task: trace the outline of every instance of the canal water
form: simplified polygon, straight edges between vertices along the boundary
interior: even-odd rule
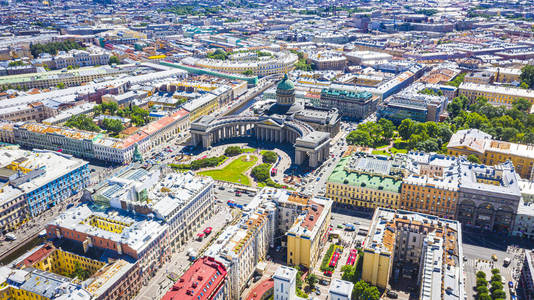
[[[32,239],[27,241],[24,245],[19,248],[11,253],[0,260],[0,265],[6,265],[22,255],[36,246],[45,242],[46,238],[37,236],[36,237]]]

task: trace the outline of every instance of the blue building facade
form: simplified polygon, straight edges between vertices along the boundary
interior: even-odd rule
[[[78,193],[88,186],[90,181],[90,171],[88,167],[88,162],[86,162],[69,172],[49,181],[49,182],[25,193],[25,196],[29,211],[31,216],[35,216],[62,202],[66,199]],[[44,177],[44,174],[39,175]]]

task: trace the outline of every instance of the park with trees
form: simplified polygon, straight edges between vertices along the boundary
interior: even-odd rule
[[[359,124],[356,129],[348,134],[346,138],[348,144],[370,147],[378,149],[375,154],[401,153],[413,150],[432,152],[445,153],[447,144],[453,133],[459,130],[472,128],[479,129],[491,135],[498,140],[527,144],[534,143],[534,114],[529,114],[531,103],[524,99],[517,99],[510,108],[490,104],[486,98],[480,97],[471,103],[466,97],[460,96],[453,99],[447,106],[448,118],[443,122],[421,122],[405,119],[397,126],[387,119],[381,119],[376,122],[370,122]],[[389,146],[389,153],[380,149]],[[475,158],[471,156],[470,161],[476,162]]]

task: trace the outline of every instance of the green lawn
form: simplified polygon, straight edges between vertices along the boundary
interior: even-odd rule
[[[243,174],[255,164],[258,158],[254,156],[250,156],[251,161],[245,161],[246,155],[241,155],[222,169],[217,170],[213,170],[198,172],[197,174],[211,177],[216,180],[238,183],[246,185],[250,185],[250,181],[248,177]]]
[[[403,153],[407,153],[409,151],[406,149],[398,149],[394,147],[391,147],[389,150],[389,152],[387,152],[384,150],[373,150],[372,153],[374,155],[382,155],[391,156],[391,154]]]
[[[390,156],[392,155],[387,152],[383,150],[373,150],[372,153],[374,155],[381,155]]]

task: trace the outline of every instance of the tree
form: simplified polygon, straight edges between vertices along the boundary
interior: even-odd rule
[[[264,163],[268,163],[270,164],[275,163],[278,158],[278,156],[275,152],[271,151],[265,151],[262,155],[262,160]]]
[[[534,65],[525,65],[521,70],[520,78],[522,82],[526,83],[529,87],[534,85]]]
[[[429,138],[431,139],[427,139],[418,143],[417,142],[416,148],[425,152],[435,152],[439,151],[440,148],[438,142],[437,144],[437,140],[433,138]]]
[[[238,146],[230,146],[226,148],[224,154],[229,157],[238,155],[242,153],[244,151]]]
[[[486,276],[485,272],[481,271],[479,271],[476,273],[476,277],[479,278],[486,278]]]
[[[243,72],[243,75],[250,76],[254,74],[252,70],[247,70]]]
[[[354,145],[367,146],[372,146],[373,142],[373,141],[370,136],[369,132],[368,132],[361,130],[355,130],[350,133],[346,138],[348,144]]]
[[[473,163],[479,164],[481,163],[479,158],[475,155],[474,154],[470,154],[467,158],[467,160]]]
[[[361,280],[356,283],[355,283],[353,287],[352,298],[358,300],[362,296],[364,292],[369,286],[365,281]]]
[[[488,294],[489,292],[488,288],[486,287],[488,286],[483,286],[482,284],[481,286],[477,286],[476,289],[478,295],[483,294]]]
[[[502,276],[499,274],[498,273],[494,274],[491,278],[491,282],[496,282],[494,281],[501,282],[502,280]]]
[[[491,295],[490,297],[488,293],[482,293],[484,294],[479,294],[477,297],[478,300],[492,300]]]
[[[388,140],[392,138],[394,133],[395,127],[392,121],[383,118],[379,120],[378,124],[381,126],[382,130],[383,137]]]
[[[453,119],[457,116],[459,115],[460,111],[461,111],[466,108],[465,107],[467,102],[467,98],[465,96],[461,96],[459,97],[455,97],[452,102],[448,104],[447,109],[450,118]]]
[[[408,140],[410,137],[414,132],[414,121],[413,121],[410,119],[404,119],[400,124],[398,127],[398,131],[400,136],[405,140]]]
[[[500,274],[500,270],[497,268],[493,268],[491,271],[491,272],[493,275]]]
[[[504,128],[502,133],[501,138],[506,141],[514,141],[519,132],[517,129],[510,127],[506,127],[508,128]]]
[[[81,115],[76,115],[71,117],[65,124],[67,127],[76,128],[82,130],[97,132],[101,130],[92,120],[92,119],[85,115],[79,114]]]
[[[491,283],[491,289],[490,289],[492,292],[496,290],[501,290],[503,289],[503,285],[502,282],[496,281],[492,282]]]
[[[479,286],[487,286],[487,282],[485,278],[477,278],[476,283],[477,288]]]
[[[519,86],[519,88],[525,89],[529,89],[529,85],[525,82],[521,82]]]
[[[59,83],[55,86],[59,89],[65,89],[65,84],[62,82]]]
[[[492,298],[495,299],[506,299],[506,293],[501,289],[496,289],[498,290],[494,290],[491,294]]]
[[[512,106],[518,110],[523,111],[528,113],[529,112],[532,105],[528,100],[522,98],[520,99],[515,100]]]
[[[313,289],[315,286],[315,285],[318,281],[318,279],[316,275],[314,274],[310,274],[306,279],[307,284]]]
[[[120,61],[118,57],[113,55],[114,56],[110,56],[109,60],[108,64],[109,62],[109,65],[116,64],[120,64]]]
[[[121,121],[116,119],[106,118],[102,121],[102,128],[113,133],[115,135],[116,135],[121,132],[124,128],[124,127]]]
[[[366,300],[379,300],[380,298],[380,293],[377,287],[373,286],[371,286],[365,289],[361,298],[361,299]]]

